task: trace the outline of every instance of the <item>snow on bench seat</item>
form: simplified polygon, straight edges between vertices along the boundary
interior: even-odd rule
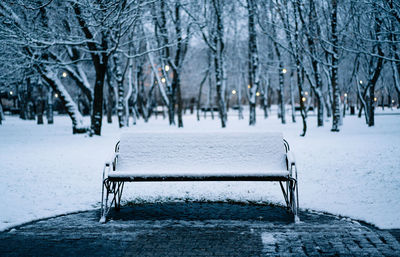
[[[171,132],[161,133],[142,133],[126,133],[121,136],[115,171],[110,171],[108,175],[109,180],[118,179],[135,181],[158,180],[225,180],[246,179],[253,180],[259,178],[287,178],[289,174],[286,164],[286,152],[281,133],[247,132],[233,132],[175,133]]]

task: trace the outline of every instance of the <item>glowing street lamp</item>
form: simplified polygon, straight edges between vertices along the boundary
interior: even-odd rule
[[[251,87],[251,85],[248,85],[249,90]]]
[[[377,102],[377,97],[374,97],[374,101]]]
[[[306,101],[306,97],[302,97],[302,101],[305,102]]]
[[[12,95],[13,95],[13,91],[10,91],[9,94]]]
[[[395,103],[395,100],[392,100],[392,103]]]
[[[347,93],[344,93],[344,97],[347,97],[348,96]]]
[[[305,95],[308,96],[308,92],[306,90]]]
[[[363,81],[361,80],[358,82],[361,84],[363,84]]]
[[[165,71],[169,71],[170,67],[167,65],[165,65]]]
[[[68,76],[67,72],[63,72],[62,75],[62,77],[66,78]]]
[[[256,92],[256,96],[260,96],[260,92]]]
[[[232,94],[235,95],[237,93],[235,89],[233,91],[232,89]]]
[[[283,68],[282,71],[283,74],[286,74],[287,73],[287,69]]]
[[[58,94],[56,92],[54,96],[56,97],[54,98],[58,98]]]
[[[163,78],[161,78],[161,82],[164,83],[166,82],[166,80],[163,76]]]

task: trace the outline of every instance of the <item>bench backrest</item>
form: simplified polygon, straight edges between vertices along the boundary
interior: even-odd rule
[[[254,173],[265,171],[273,171],[286,170],[286,152],[282,134],[278,133],[255,132],[247,133],[240,132],[188,133],[184,132],[176,133],[169,132],[163,133],[142,133],[126,133],[121,135],[116,171],[127,172],[127,171],[154,172],[158,171],[162,172],[175,171],[173,172],[195,173],[199,174],[206,171],[207,173],[230,172],[231,174],[247,172]]]

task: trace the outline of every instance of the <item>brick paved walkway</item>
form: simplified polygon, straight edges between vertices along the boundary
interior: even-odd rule
[[[98,223],[99,211],[91,211],[56,217],[24,225],[10,231],[0,233],[0,256],[321,256],[400,256],[400,244],[389,231],[380,230],[351,220],[323,214],[300,212],[301,224],[293,224],[290,217],[282,207],[218,203],[166,203],[162,204],[145,204],[124,208],[118,213],[111,213],[112,220],[105,224]]]

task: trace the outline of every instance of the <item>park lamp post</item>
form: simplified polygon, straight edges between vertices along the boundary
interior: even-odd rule
[[[232,91],[232,95],[235,95],[237,92],[234,88]]]
[[[286,74],[287,73],[287,69],[285,68],[283,68],[282,71],[283,74]]]

